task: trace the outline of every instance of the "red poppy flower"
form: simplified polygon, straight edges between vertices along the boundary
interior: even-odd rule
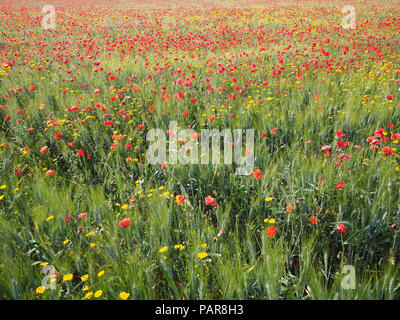
[[[337,227],[336,227],[339,232],[344,233],[345,233],[346,229],[345,225],[343,224],[338,224]]]
[[[337,185],[337,189],[341,189],[344,188],[344,182],[338,182]]]
[[[315,224],[318,220],[318,218],[316,217],[310,217],[310,220],[311,224]]]
[[[86,213],[83,213],[79,215],[78,216],[79,219],[87,218],[88,214],[88,212],[84,212]]]
[[[178,205],[182,205],[180,204],[187,199],[185,197],[182,193],[182,195],[177,196],[176,200]]]
[[[400,134],[396,133],[394,134],[392,134],[391,139],[394,140],[400,140]]]
[[[63,132],[57,132],[56,134],[55,132],[54,139],[56,140],[60,140],[63,134],[61,133]]]
[[[77,154],[81,157],[82,157],[86,154],[85,153],[83,149],[79,149],[77,152]]]
[[[348,141],[342,142],[344,141],[337,141],[336,144],[338,146],[341,148],[345,147],[349,145],[349,142]]]
[[[216,206],[217,204],[216,200],[209,195],[209,197],[208,195],[205,199],[205,204],[207,205]]]
[[[267,236],[271,238],[274,236],[277,230],[278,229],[274,226],[272,225],[268,227],[267,230]]]
[[[55,170],[51,169],[50,169],[46,171],[46,175],[50,177],[55,174]]]
[[[382,147],[381,151],[382,149],[382,152],[386,155],[392,155],[394,150],[391,148],[386,147]]]
[[[336,138],[340,138],[346,135],[341,131],[336,131]]]
[[[129,227],[131,223],[130,218],[125,218],[121,220],[119,224],[120,227],[125,228]]]
[[[257,170],[254,170],[252,174],[254,175],[252,176],[258,180],[260,180],[263,176],[260,169],[255,169]]]
[[[40,149],[40,153],[44,154],[47,150],[48,148],[48,146],[45,146]]]

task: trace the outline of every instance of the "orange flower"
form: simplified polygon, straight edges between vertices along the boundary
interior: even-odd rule
[[[47,170],[46,175],[50,177],[55,174],[56,171],[52,169],[48,169],[50,170]]]
[[[209,195],[209,197],[208,195],[205,199],[205,204],[207,205],[216,206],[217,204],[216,200]]]
[[[310,220],[312,224],[315,224],[318,220],[318,218],[316,217],[310,217]]]
[[[267,230],[267,236],[271,238],[273,237],[277,230],[278,229],[274,226],[272,225],[268,227]]]
[[[393,149],[391,148],[386,147],[382,147],[382,152],[386,155],[392,155],[393,153]]]
[[[181,195],[176,196],[176,201],[178,205],[182,205],[180,204],[187,199],[185,197],[183,194]]]
[[[257,169],[253,171],[253,177],[257,179],[258,180],[260,180],[263,176],[260,169]]]

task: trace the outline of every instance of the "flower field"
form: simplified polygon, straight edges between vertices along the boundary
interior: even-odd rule
[[[349,10],[347,1],[298,0],[290,1],[269,0],[129,1],[120,0],[58,1],[0,1],[0,299],[91,299],[183,299],[399,299],[400,217],[400,5],[396,0],[356,1]],[[180,163],[167,158],[160,163],[148,163],[149,133],[156,128],[165,133],[167,142],[186,154],[194,154],[205,129],[254,130],[254,148],[244,138],[240,156],[254,155],[249,174],[237,174],[238,163]],[[178,126],[197,132],[182,140],[170,126],[176,122]],[[228,141],[231,149],[237,150],[237,142]],[[199,152],[199,159],[210,156]]]

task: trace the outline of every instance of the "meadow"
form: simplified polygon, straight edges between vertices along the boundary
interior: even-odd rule
[[[265,0],[141,1],[105,0],[75,1],[0,1],[0,299],[185,299],[399,299],[400,280],[398,262],[400,255],[400,163],[398,142],[400,138],[400,7],[397,0],[369,0],[353,2],[355,26],[343,28],[343,7],[350,3],[337,0],[281,1]],[[250,175],[236,175],[236,164],[149,164],[145,154],[150,146],[146,136],[150,129],[160,129],[172,136],[168,125],[173,121],[200,134],[202,129],[254,129],[254,169]],[[42,27],[50,23],[42,9],[47,4],[55,7],[54,27]],[[179,140],[176,144],[183,149],[189,140]]]

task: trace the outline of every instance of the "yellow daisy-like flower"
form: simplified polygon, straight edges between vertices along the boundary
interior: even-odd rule
[[[45,291],[45,287],[44,286],[40,286],[36,289],[36,293],[39,294],[43,294]]]
[[[89,276],[90,275],[86,274],[82,276],[81,279],[83,282],[87,281],[89,277]]]
[[[82,290],[83,291],[85,292],[86,291],[89,289],[89,286],[87,285],[83,287]]]
[[[93,291],[88,292],[85,296],[84,299],[90,299],[93,295]]]
[[[0,198],[1,201],[3,199],[5,195],[1,195]]]
[[[48,265],[48,262],[43,262],[39,264],[41,265],[40,266],[44,267],[44,266]]]
[[[73,278],[73,274],[67,274],[63,276],[63,282],[72,280]]]
[[[128,209],[129,206],[127,204],[123,204],[125,205],[121,206],[121,209],[125,210]]]
[[[272,197],[268,197],[264,200],[268,202],[269,202],[273,200],[273,198]]]
[[[95,292],[94,296],[97,298],[101,296],[103,292],[102,290],[99,290]]]
[[[102,271],[98,272],[97,276],[100,277],[104,275],[105,271],[104,270],[100,270]]]
[[[5,189],[7,186],[3,184],[3,185],[0,186],[0,189]]]
[[[90,246],[91,248],[95,248],[96,246],[96,244],[95,243],[91,243]]]
[[[163,247],[159,250],[159,253],[163,253],[167,251],[168,247],[165,246]]]
[[[121,292],[119,295],[119,297],[123,300],[127,300],[130,295],[130,293],[125,292]]]
[[[264,220],[265,223],[270,223],[271,224],[275,223],[275,219],[274,218],[270,219],[267,218],[265,219]]]
[[[207,244],[205,243],[204,242],[201,246],[203,249],[207,247]]]
[[[208,253],[206,252],[201,252],[196,255],[201,259],[203,259],[208,256]]]

